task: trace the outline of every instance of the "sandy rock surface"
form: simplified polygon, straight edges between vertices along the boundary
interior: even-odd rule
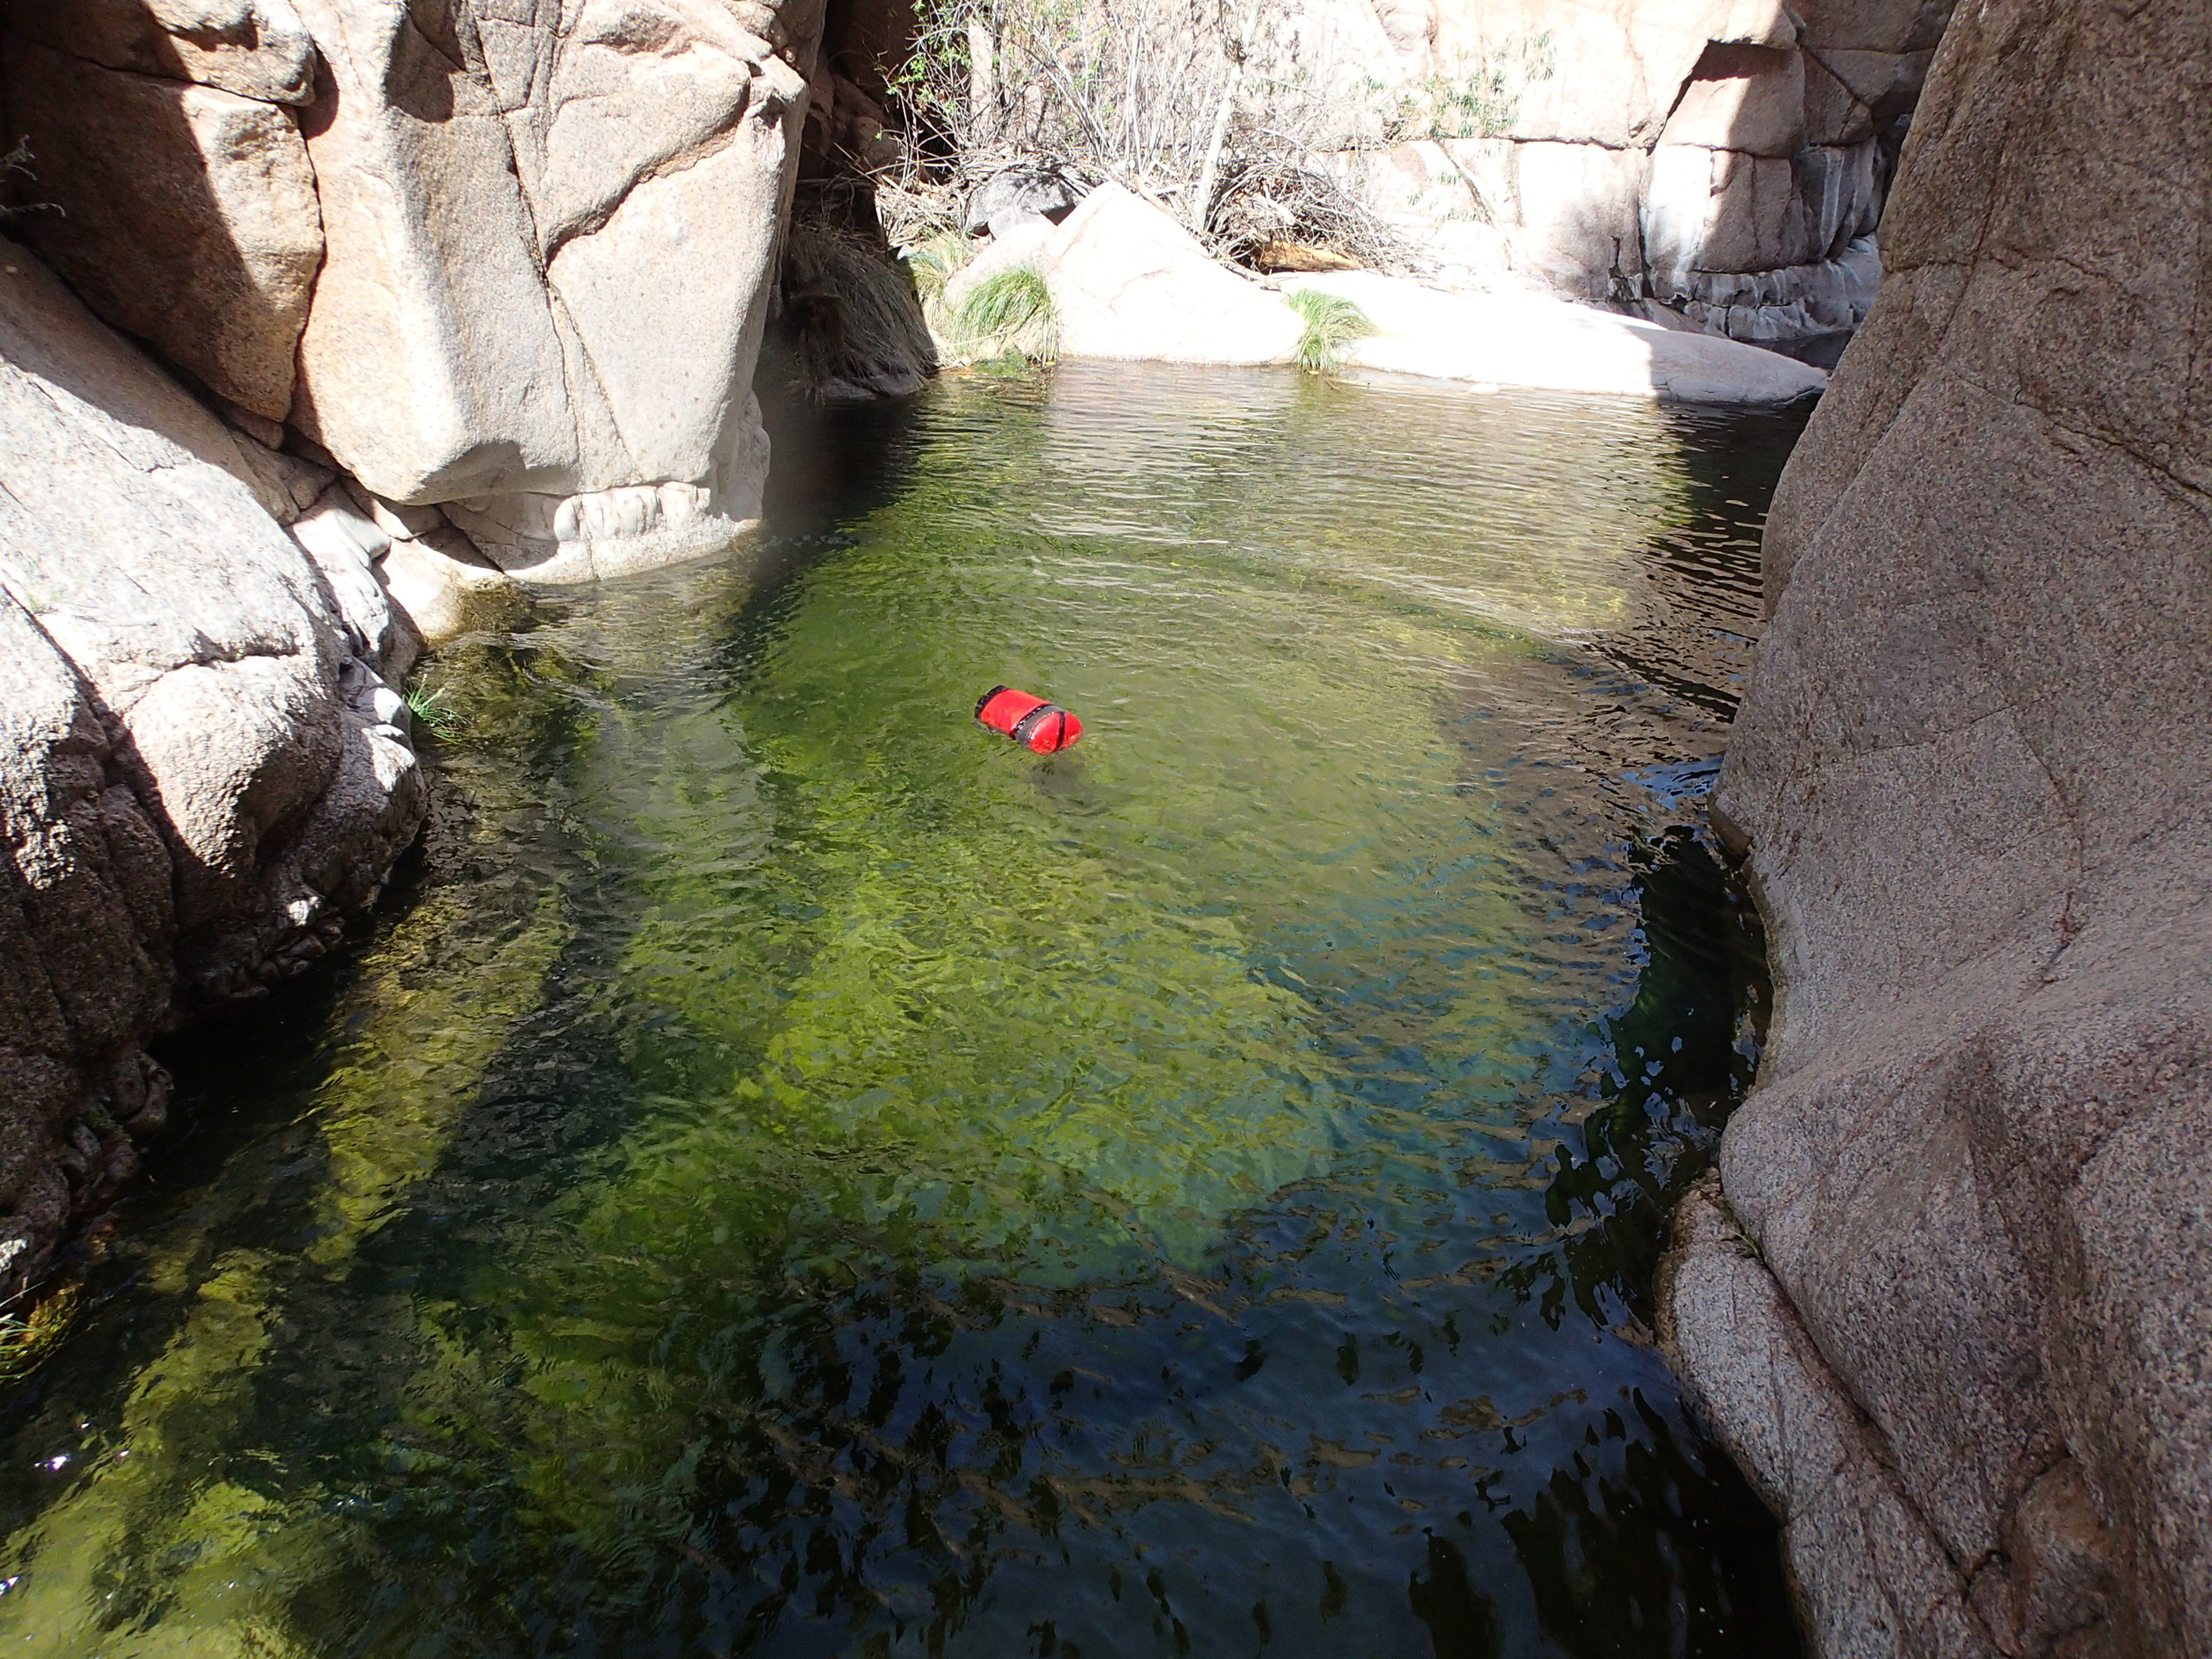
[[[1940,1655],[1960,1650],[1891,1617],[1895,1607],[1961,1603],[2008,1655],[2212,1653],[2212,362],[2203,296],[2211,285],[2212,11],[2172,0],[2135,12],[1993,0],[1952,22],[1916,119],[1886,237],[1886,286],[1784,476],[1765,536],[1770,625],[1717,796],[1724,827],[1746,843],[1770,930],[1779,1016],[1756,1091],[1727,1128],[1721,1162],[1727,1198],[1810,1342],[1804,1376],[1740,1363],[1736,1315],[1707,1297],[1674,1306],[1676,1363],[1787,1517],[1824,1503],[1818,1471],[1778,1452],[1766,1425],[1799,1417],[1831,1386],[1859,1410],[1903,1509],[1847,1471],[1843,1503],[1901,1518],[1862,1529],[1792,1529],[1789,1548],[1828,1653]]]
[[[1064,357],[1254,365],[1293,362],[1305,326],[1285,296],[1310,288],[1356,303],[1379,332],[1352,343],[1340,356],[1346,366],[1480,385],[1714,403],[1782,403],[1822,389],[1824,373],[1763,349],[1525,292],[1465,295],[1371,272],[1286,276],[1273,288],[1223,267],[1166,211],[1113,183],[1094,188],[1061,225],[1033,219],[990,243],[946,288],[947,306],[954,311],[982,282],[1007,268],[1027,267],[1042,274],[1053,302],[1060,355]]]
[[[1723,338],[1682,331],[1533,294],[1454,294],[1401,278],[1359,273],[1285,279],[1286,289],[1310,288],[1339,296],[1359,306],[1379,332],[1346,348],[1344,361],[1367,369],[1490,386],[1651,397],[1672,401],[1732,403],[1780,403],[1818,393],[1827,382],[1824,373],[1776,353]]]
[[[19,249],[0,263],[0,1298],[14,1294],[44,1265],[72,1218],[100,1206],[135,1164],[134,1140],[160,1121],[166,1083],[139,1045],[198,1010],[254,996],[324,953],[348,909],[368,899],[420,821],[424,794],[400,699],[378,670],[406,648],[373,578],[344,594],[283,526],[323,480],[233,433],[88,312]]]

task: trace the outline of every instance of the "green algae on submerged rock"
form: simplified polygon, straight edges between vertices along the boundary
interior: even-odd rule
[[[437,762],[478,801],[476,834],[314,1031],[285,1075],[227,1074],[282,1123],[157,1197],[163,1266],[124,1283],[42,1375],[53,1405],[12,1430],[0,1483],[22,1579],[0,1617],[129,1655],[197,1645],[357,1651],[841,1647],[1022,1651],[1041,1618],[1089,1649],[1173,1652],[1163,1599],[1196,1650],[1246,1643],[1264,1605],[1283,1652],[1404,1649],[1463,1602],[1525,1644],[1562,1604],[1600,1642],[1668,1607],[1705,1653],[1768,1659],[1787,1631],[1757,1506],[1686,1436],[1636,1317],[1657,1208],[1740,1082],[1734,999],[1707,945],[1667,942],[1713,909],[1662,805],[1617,774],[1710,754],[1706,716],[1604,654],[1678,636],[1701,687],[1721,687],[1747,587],[1706,579],[1745,559],[1729,441],[1647,410],[1348,393],[1296,379],[1064,369],[1049,382],[934,387],[911,413],[824,417],[856,457],[832,518],[743,560],[562,600],[439,664],[464,726]],[[973,690],[1001,678],[1050,686],[1095,718],[1080,749],[1041,761],[975,729]],[[1306,1583],[1339,1585],[1335,1618],[1317,1621]],[[236,1325],[191,1302],[218,1280]],[[65,1572],[58,1532],[92,1546]]]

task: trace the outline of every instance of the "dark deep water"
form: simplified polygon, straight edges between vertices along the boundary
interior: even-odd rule
[[[945,380],[910,405],[790,417],[764,550],[547,603],[522,632],[457,644],[432,670],[461,729],[427,747],[453,813],[340,962],[261,1015],[174,1050],[184,1105],[56,1358],[0,1400],[0,1645],[18,1655],[1778,1655],[1794,1652],[1772,1522],[1685,1419],[1649,1333],[1651,1275],[1671,1199],[1701,1165],[1751,1072],[1765,990],[1756,921],[1708,853],[1699,818],[1756,624],[1758,526],[1803,412],[1722,415],[1602,401],[1337,386],[1291,374],[1069,365],[1047,381]],[[1064,701],[1089,726],[1083,746],[1046,763],[977,731],[968,710],[1001,680]]]

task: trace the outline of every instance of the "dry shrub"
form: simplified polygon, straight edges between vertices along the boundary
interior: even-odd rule
[[[1225,256],[1268,241],[1309,242],[1338,249],[1365,264],[1402,263],[1407,251],[1394,245],[1378,220],[1326,173],[1321,157],[1379,127],[1363,108],[1349,109],[1332,66],[1295,64],[1288,11],[1257,0],[921,0],[912,54],[889,78],[891,103],[905,130],[906,154],[895,177],[877,177],[887,231],[902,247],[949,223],[969,188],[1012,162],[1056,164],[1087,183],[1111,179],[1165,206]]]
[[[903,151],[899,167],[873,175],[875,206],[882,229],[893,249],[910,251],[945,234],[963,236],[964,207],[970,183],[955,170],[941,165],[934,170],[923,166],[910,150]]]
[[[1225,169],[1212,216],[1211,231],[1220,251],[1247,263],[1266,243],[1294,243],[1329,249],[1370,268],[1389,268],[1410,263],[1410,253],[1358,197],[1323,173],[1304,156],[1290,153],[1286,146],[1248,145]]]
[[[900,396],[917,390],[937,366],[934,345],[923,315],[912,270],[879,240],[829,219],[795,216],[787,234],[781,269],[784,316],[795,388],[814,398],[855,393]]]

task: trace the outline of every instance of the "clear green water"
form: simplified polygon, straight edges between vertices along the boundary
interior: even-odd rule
[[[57,1357],[0,1402],[0,1652],[73,1655],[1760,1655],[1793,1651],[1771,1523],[1686,1422],[1649,1335],[1649,1281],[1669,1199],[1700,1167],[1755,1054],[1760,943],[1694,832],[1755,617],[1756,526],[1799,419],[1333,386],[1291,375],[1064,367],[1048,382],[944,382],[907,409],[825,412],[782,434],[773,540],[761,554],[547,604],[523,632],[455,647],[434,671],[465,727],[431,749],[450,812],[349,956],[257,1018],[179,1048],[180,1125],[92,1275],[84,1316]],[[974,698],[1001,680],[1052,695],[1087,722],[1081,748],[1042,762],[973,727]]]

